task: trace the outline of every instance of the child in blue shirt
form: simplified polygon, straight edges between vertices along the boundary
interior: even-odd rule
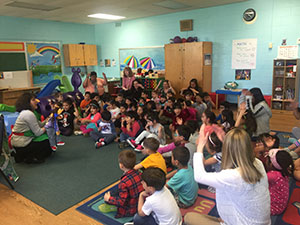
[[[90,135],[95,142],[96,142],[95,145],[96,148],[100,148],[100,147],[108,144],[112,142],[113,142],[117,135],[116,136],[116,132],[114,124],[111,120],[111,114],[109,111],[105,110],[101,113],[102,120],[101,118],[97,123],[98,131],[94,131],[94,130],[90,132]]]
[[[175,197],[177,203],[180,208],[187,208],[193,205],[198,195],[198,185],[194,179],[194,173],[192,167],[188,164],[190,157],[190,151],[185,147],[181,146],[175,148],[172,152],[172,164],[178,168],[177,172],[173,172],[168,178],[172,176],[170,180],[167,182],[166,186],[172,190]]]

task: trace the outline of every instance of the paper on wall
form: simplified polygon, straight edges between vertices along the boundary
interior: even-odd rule
[[[257,45],[257,39],[242,39],[238,40],[233,40],[232,45],[232,69],[256,69],[256,65]]]
[[[13,79],[13,73],[11,72],[5,72],[3,73],[4,79]]]

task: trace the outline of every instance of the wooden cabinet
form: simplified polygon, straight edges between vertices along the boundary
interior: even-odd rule
[[[97,50],[96,45],[91,45],[71,44],[65,44],[63,45],[65,66],[90,66],[97,65]]]
[[[289,109],[289,104],[293,101],[299,101],[299,70],[298,68],[300,64],[300,59],[275,59],[273,65],[273,75],[272,98],[272,109],[285,110]]]
[[[196,78],[200,87],[206,92],[211,92],[211,84],[212,64],[211,60],[212,54],[212,42],[192,42],[194,43],[189,43],[169,44],[165,45],[165,79],[170,80],[174,89],[178,92],[183,88],[188,87],[191,79]]]
[[[90,66],[97,65],[97,49],[96,45],[83,45],[83,50],[84,56],[85,66]]]

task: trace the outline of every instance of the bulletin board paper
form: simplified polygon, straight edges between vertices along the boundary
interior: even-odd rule
[[[294,59],[298,58],[298,46],[279,46],[278,49],[277,59]]]
[[[239,40],[233,40],[232,45],[232,69],[256,69],[256,65],[257,45],[257,39],[243,39]]]

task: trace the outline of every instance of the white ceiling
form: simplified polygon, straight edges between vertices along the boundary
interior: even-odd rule
[[[186,8],[176,9],[171,9],[153,5],[153,3],[159,3],[165,0],[54,0],[50,1],[44,0],[18,0],[18,1],[35,4],[60,8],[52,11],[45,11],[7,6],[5,5],[14,1],[12,0],[0,0],[0,16],[9,16],[29,18],[48,20],[64,22],[70,22],[88,24],[96,24],[110,22],[106,20],[96,19],[87,17],[88,14],[102,13],[125,16],[127,20],[158,15],[171,13],[189,10],[233,3],[246,1],[248,0],[173,0],[188,6]]]

